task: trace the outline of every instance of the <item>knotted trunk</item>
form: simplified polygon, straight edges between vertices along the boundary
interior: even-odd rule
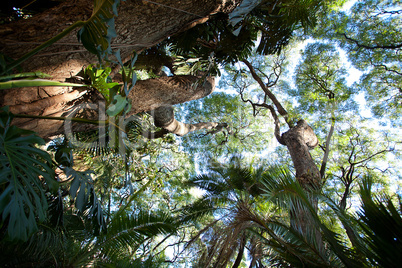
[[[320,172],[313,159],[308,151],[314,148],[318,145],[318,140],[312,128],[304,120],[300,120],[297,124],[286,132],[281,135],[281,140],[287,147],[292,159],[296,173],[296,178],[299,183],[305,190],[308,195],[321,190],[322,184]],[[311,236],[314,239],[318,249],[323,251],[323,244],[320,231],[317,229],[310,211],[301,207],[297,206],[292,210],[290,211],[291,221],[291,225],[302,234]],[[310,197],[310,202],[317,212],[318,206],[317,199],[313,197]]]
[[[321,189],[321,179],[320,172],[314,161],[311,156],[309,150],[315,148],[318,144],[318,140],[314,132],[310,126],[304,120],[300,120],[295,127],[291,128],[286,132],[282,134],[281,138],[282,142],[286,145],[291,156],[294,167],[296,171],[296,178],[301,185],[308,191]]]

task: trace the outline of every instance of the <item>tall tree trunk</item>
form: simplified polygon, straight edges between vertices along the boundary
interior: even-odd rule
[[[139,52],[156,44],[170,36],[204,22],[212,15],[221,12],[231,12],[240,0],[233,1],[217,0],[202,0],[198,1],[186,0],[179,1],[173,0],[160,0],[148,1],[129,0],[121,2],[115,24],[117,35],[112,41],[112,46],[120,49],[122,58],[127,58],[134,51]],[[91,16],[93,5],[93,0],[72,0],[65,1],[59,5],[43,13],[36,15],[31,18],[0,26],[0,52],[15,59],[20,57],[33,48],[53,37],[75,22],[81,20],[86,20]],[[96,57],[85,50],[83,46],[77,41],[77,29],[61,40],[32,58],[29,62],[23,65],[24,71],[39,70],[47,73],[53,76],[55,80],[62,80],[78,73],[82,67],[96,61]]]
[[[297,125],[291,128],[286,132],[282,134],[280,139],[283,144],[286,145],[291,156],[296,172],[296,178],[299,183],[305,190],[307,194],[309,194],[321,190],[322,184],[320,172],[309,151],[318,145],[318,140],[312,128],[303,120],[299,120]],[[322,253],[323,251],[323,243],[320,231],[317,229],[310,212],[310,211],[297,206],[290,211],[291,225],[303,235],[308,236],[314,240],[318,250]],[[318,203],[316,199],[312,197],[310,201],[316,212],[318,209]]]
[[[121,2],[116,23],[117,36],[112,42],[112,47],[120,50],[123,59],[130,57],[133,51],[139,52],[154,45],[172,35],[207,21],[210,16],[219,12],[230,13],[241,0],[229,1],[223,0],[203,0],[199,1],[185,0],[180,1],[172,0],[162,0],[147,1],[128,0]],[[91,16],[93,5],[93,0],[72,0],[66,1],[51,9],[26,20],[20,20],[11,24],[0,25],[0,52],[12,58],[17,59],[32,49],[56,35],[73,23],[80,20],[86,20]],[[76,106],[84,101],[99,101],[99,97],[94,97],[90,92],[64,87],[50,87],[46,88],[27,88],[13,89],[0,92],[0,106],[9,105],[12,112],[46,116],[63,116]],[[54,80],[62,81],[77,74],[86,66],[97,61],[97,57],[87,52],[77,40],[76,30],[63,39],[36,55],[22,65],[24,71],[40,71],[51,75]],[[197,87],[194,91],[189,87],[176,82],[170,78],[160,78],[146,81],[139,81],[129,96],[133,103],[133,112],[150,111],[162,105],[175,104],[204,97],[213,91],[213,81],[208,81],[207,86]],[[60,133],[61,122],[46,120],[35,120],[19,119],[17,123],[25,128],[37,131],[41,136],[46,137]],[[189,79],[194,82],[196,78],[186,77],[185,82]]]

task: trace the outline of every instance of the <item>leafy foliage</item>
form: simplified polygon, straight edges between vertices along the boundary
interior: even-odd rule
[[[69,192],[70,192],[71,200],[75,201],[75,205],[79,212],[91,219],[92,219],[95,234],[106,230],[106,224],[101,204],[98,199],[93,186],[93,180],[92,182],[91,172],[80,172],[66,166],[65,171],[68,180],[72,180]]]
[[[137,141],[142,128],[136,120],[118,127],[124,137],[105,131],[105,136],[99,137],[99,132],[78,133],[79,139],[89,144],[86,151],[74,156],[81,159],[82,169],[73,165],[73,150],[65,139],[60,146],[55,146],[54,163],[65,173],[58,192],[50,155],[34,146],[44,143],[31,133],[9,125],[12,117],[5,109],[0,115],[0,210],[6,238],[14,241],[11,248],[5,239],[0,242],[1,260],[9,266],[24,263],[39,263],[44,266],[160,267],[167,262],[161,245],[172,239],[179,250],[184,244],[192,256],[193,264],[199,267],[239,267],[247,257],[251,266],[335,267],[397,266],[401,249],[401,214],[388,197],[373,200],[370,185],[363,183],[360,194],[363,205],[357,215],[351,215],[333,200],[318,193],[306,193],[287,168],[266,163],[244,167],[237,158],[224,165],[214,162],[205,174],[194,177],[184,185],[183,180],[204,168],[209,159],[191,147],[196,143],[181,140],[179,144],[187,149],[177,152],[178,145],[172,139],[169,146],[165,140],[136,144],[123,159],[112,147],[126,141]],[[218,64],[232,64],[251,55],[258,40],[256,51],[261,54],[281,53],[296,30],[312,27],[323,2],[314,0],[252,1],[245,0],[231,15],[217,14],[206,23],[167,40],[165,44],[171,48],[170,52],[146,51],[154,56],[163,58],[162,63],[173,71],[199,75],[219,74]],[[240,86],[241,99],[221,93],[184,107],[185,119],[203,118],[224,120],[231,125],[231,129],[216,135],[216,139],[199,136],[197,142],[211,150],[207,152],[223,162],[240,150],[242,154],[259,153],[258,158],[273,157],[267,147],[268,143],[257,130],[252,115],[266,115],[253,105],[253,114],[245,112],[240,104],[266,98],[255,90],[249,95],[241,91],[250,85],[246,73],[240,66],[226,67],[227,74],[234,75],[231,86]],[[317,121],[324,118],[330,104],[337,103],[340,112],[350,112],[354,107],[351,98],[356,89],[345,87],[345,71],[338,60],[337,48],[325,43],[307,45],[303,56],[303,61],[297,68],[296,80],[297,90],[289,90],[306,115]],[[111,117],[127,114],[131,107],[127,96],[135,84],[134,57],[129,67],[122,68],[123,86],[111,81],[109,67],[89,66],[86,70],[91,86],[102,94],[107,103],[107,114]],[[94,16],[73,26],[84,25],[78,34],[85,47],[101,57],[112,54],[109,42],[114,35],[114,19],[119,1],[95,1]],[[358,176],[353,176],[358,164],[368,170],[366,163],[377,155],[366,148],[369,143],[348,131],[335,156],[350,164],[348,173],[353,183]],[[381,55],[373,52],[374,68],[387,71],[391,76],[373,72],[363,77],[367,85],[376,77],[385,77],[389,84],[398,88],[398,71],[393,64],[381,64]],[[347,40],[345,47],[356,47],[376,50],[373,43],[364,45],[344,36]],[[281,70],[272,67],[273,75],[264,75],[268,85],[277,83]],[[186,186],[202,189],[202,197],[193,202]],[[323,124],[318,122],[313,127],[325,137]],[[116,62],[108,61],[123,66],[120,54],[115,52]],[[257,69],[262,75],[267,68],[261,63]],[[281,87],[273,89],[274,94],[283,93]],[[95,166],[96,174],[88,170],[89,165]],[[331,175],[341,173],[331,166]],[[256,61],[269,63],[266,58],[260,57]],[[301,229],[298,220],[308,227]],[[177,58],[176,65],[172,65],[173,56]],[[392,109],[399,105],[397,98]],[[19,83],[33,82],[19,79]],[[35,73],[26,77],[43,75]],[[7,70],[5,61],[0,63]],[[17,239],[27,241],[20,244]],[[16,257],[8,260],[7,255]],[[223,111],[226,115],[218,116]]]
[[[235,257],[234,250],[240,250],[238,238],[245,237],[250,251],[251,262],[269,265],[300,267],[304,266],[315,267],[366,267],[373,265],[383,267],[396,266],[400,261],[399,251],[401,246],[400,238],[401,211],[395,208],[392,201],[386,197],[384,202],[380,200],[376,201],[371,192],[372,181],[366,179],[361,185],[360,195],[362,202],[362,206],[356,217],[347,213],[330,199],[320,194],[316,195],[321,202],[320,206],[327,206],[331,208],[333,217],[339,218],[345,229],[335,232],[324,223],[311,202],[311,194],[306,193],[285,168],[273,165],[265,170],[259,169],[246,169],[234,166],[216,166],[211,168],[210,174],[202,175],[190,181],[191,185],[196,185],[205,191],[204,197],[184,209],[184,219],[197,219],[213,212],[214,218],[189,242],[194,243],[199,239],[205,243],[208,249],[200,260],[201,267],[207,267],[213,264],[217,267]],[[289,223],[287,211],[292,211],[296,209],[312,215],[312,220],[310,227],[319,229],[325,244],[324,249],[313,232],[302,232]],[[350,248],[343,238],[347,234],[354,248]],[[259,258],[254,260],[256,251]],[[253,190],[254,185],[257,191]]]
[[[393,119],[394,123],[399,124],[396,115],[401,112],[401,96],[400,91],[402,78],[400,65],[401,57],[399,52],[401,48],[401,32],[399,28],[402,19],[400,9],[400,4],[390,0],[372,0],[368,1],[357,1],[353,6],[349,12],[334,12],[329,16],[322,18],[321,26],[314,30],[313,36],[332,40],[338,43],[342,48],[346,50],[348,58],[352,61],[353,67],[362,72],[359,82],[355,86],[366,93],[365,98],[371,107],[374,114],[379,117],[386,115]]]
[[[216,65],[233,64],[250,56],[257,41],[259,42],[256,52],[263,55],[279,53],[288,44],[293,32],[300,27],[307,29],[315,25],[315,16],[321,6],[321,0],[308,0],[302,1],[285,0],[276,2],[266,1],[243,1],[230,15],[218,14],[209,19],[206,23],[198,25],[190,29],[167,40],[166,43],[170,46],[173,53],[186,59],[195,59],[202,60],[206,62],[213,60]],[[211,73],[215,76],[217,68],[215,67]]]
[[[305,48],[303,54],[303,60],[296,68],[296,81],[297,89],[293,90],[292,95],[298,99],[300,104],[300,110],[307,111],[311,114],[318,112],[325,117],[334,116],[337,114],[355,109],[356,107],[352,99],[355,89],[347,87],[345,78],[347,72],[345,67],[340,60],[340,57],[335,47],[329,44],[317,43],[311,43]]]
[[[257,48],[257,52],[264,55],[271,54],[280,53],[282,49],[287,45],[294,31],[295,30],[301,27],[306,30],[315,25],[316,15],[321,6],[322,1],[318,0],[305,0],[301,1],[293,0],[276,2],[265,1],[257,8],[252,11],[249,23],[257,29],[261,31],[261,40]]]
[[[108,229],[108,232],[106,236],[100,238],[99,247],[102,248],[102,255],[109,257],[104,259],[109,262],[108,258],[114,260],[118,260],[123,254],[134,254],[140,245],[144,243],[146,240],[156,236],[175,232],[176,228],[175,220],[168,215],[162,213],[159,215],[150,213],[146,211],[142,211],[137,214],[128,215],[126,212],[117,212],[113,218]]]
[[[373,187],[371,179],[366,179],[360,186],[360,196],[362,205],[358,214],[361,220],[359,221],[365,236],[364,238],[369,250],[366,250],[367,254],[372,264],[381,267],[390,267],[397,266],[402,262],[402,258],[399,253],[402,249],[402,214],[402,204],[399,196],[399,208],[395,207],[390,197],[384,195],[381,199],[378,195],[373,197]]]
[[[37,221],[44,221],[46,218],[48,205],[46,197],[46,191],[57,191],[58,185],[54,177],[50,155],[35,146],[44,144],[43,140],[30,131],[24,130],[10,124],[12,119],[6,108],[2,108],[0,115],[0,175],[1,181],[0,210],[2,222],[7,228],[7,234],[10,239],[18,239],[26,241],[31,234],[37,230]]]

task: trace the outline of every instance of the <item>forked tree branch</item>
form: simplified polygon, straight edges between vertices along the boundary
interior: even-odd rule
[[[347,34],[345,33],[340,34],[345,37],[345,39],[355,44],[360,48],[363,48],[371,50],[378,49],[397,49],[402,48],[402,43],[397,44],[381,45],[377,44],[375,45],[371,45],[361,44],[359,41],[347,36]]]
[[[251,63],[245,59],[241,62],[245,63],[249,70],[254,80],[259,84],[261,88],[268,97],[273,103],[279,114],[284,117],[286,122],[288,123],[289,127],[291,127],[290,123],[288,120],[288,113],[276,97],[269,89],[262,80],[257,74],[254,68],[251,64]]]
[[[265,108],[269,110],[274,120],[275,127],[274,134],[277,140],[281,145],[285,145],[285,144],[281,136],[280,127],[280,122],[277,114],[275,109],[272,105],[268,105],[266,102],[265,104],[266,98],[264,98],[264,103],[255,103],[249,99],[244,99],[243,90],[240,90],[240,96],[243,102],[247,102],[251,104],[253,108],[253,115],[256,116],[257,112],[257,107],[261,107]]]

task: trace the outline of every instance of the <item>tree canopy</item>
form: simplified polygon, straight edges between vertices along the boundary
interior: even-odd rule
[[[402,262],[402,223],[399,116],[401,112],[401,3],[387,0],[353,1],[347,9],[348,1],[301,0],[185,1],[135,1],[95,0],[92,7],[87,0],[7,3],[1,11],[0,29],[0,113],[0,263],[5,267],[273,267],[398,267]]]

